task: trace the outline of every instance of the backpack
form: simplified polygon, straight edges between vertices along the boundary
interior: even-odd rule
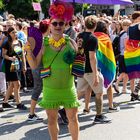
[[[112,43],[114,53],[115,57],[115,58],[119,58],[118,57],[120,54],[120,37],[125,33],[127,33],[125,31],[115,37]]]

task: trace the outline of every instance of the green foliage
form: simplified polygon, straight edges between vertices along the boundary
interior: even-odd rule
[[[2,10],[4,6],[3,2],[4,1],[0,0],[0,10]]]
[[[22,17],[23,18],[28,18],[33,19],[37,17],[38,13],[34,11],[32,6],[32,2],[40,2],[40,0],[10,0],[10,1],[6,3],[5,10],[6,10],[10,13],[14,15],[15,15],[16,18]]]
[[[41,3],[42,11],[45,15],[45,17],[46,17],[50,16],[48,15],[48,11],[50,3],[50,0],[8,0],[8,2],[5,1],[7,0],[0,0],[0,10],[2,6],[3,9],[4,7],[4,10],[9,12],[11,14],[15,15],[16,18],[20,18],[19,17],[23,18],[36,19],[38,18],[38,14],[37,12],[33,10],[32,3],[33,2],[39,2]],[[82,10],[82,6],[81,4],[77,4],[75,3],[74,5],[75,13],[83,11]]]
[[[50,0],[42,0],[41,4],[42,10],[42,11],[45,15],[45,17],[48,17],[49,16],[48,11],[50,4]]]

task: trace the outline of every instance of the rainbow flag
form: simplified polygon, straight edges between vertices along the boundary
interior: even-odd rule
[[[127,39],[125,45],[124,60],[125,58],[126,69],[129,79],[132,80],[130,79],[140,78],[140,41]]]
[[[113,50],[112,45],[112,43],[108,35],[104,33],[100,32],[96,32],[93,34],[97,37],[98,41],[98,49],[97,54],[98,66],[101,70],[101,72],[104,78],[104,84],[105,88],[108,88],[113,81],[115,77],[116,73],[116,63]]]

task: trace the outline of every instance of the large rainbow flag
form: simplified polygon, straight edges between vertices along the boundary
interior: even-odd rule
[[[126,67],[126,69],[129,79],[132,80],[130,79],[140,78],[140,41],[133,40],[127,39],[125,45],[125,50],[124,55]]]
[[[104,33],[100,32],[96,32],[93,34],[97,37],[98,41],[98,49],[97,54],[98,66],[101,70],[101,72],[104,78],[104,84],[105,88],[108,88],[109,86],[113,81],[115,77],[116,71],[116,63],[113,50],[112,45],[112,43],[108,35]]]

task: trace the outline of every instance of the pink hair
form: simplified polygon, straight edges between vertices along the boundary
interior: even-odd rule
[[[67,22],[71,21],[72,17],[74,13],[74,11],[73,7],[70,3],[66,3],[61,1],[56,1],[50,6],[49,10],[49,14],[53,20],[53,18],[59,18],[63,19]]]

